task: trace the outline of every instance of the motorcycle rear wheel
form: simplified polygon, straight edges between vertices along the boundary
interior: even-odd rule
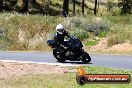
[[[58,52],[60,51],[54,50],[53,51],[53,55],[58,61],[59,62],[64,63],[65,61],[64,57],[63,57],[62,53]]]

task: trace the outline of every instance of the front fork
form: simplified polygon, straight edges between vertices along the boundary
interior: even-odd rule
[[[82,49],[79,54],[79,59],[82,59],[84,55],[84,49]]]

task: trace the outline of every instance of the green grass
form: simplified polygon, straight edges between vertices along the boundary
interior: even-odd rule
[[[131,17],[132,15],[120,15],[118,16],[111,16],[103,17],[104,20],[107,20],[110,27],[109,26],[109,30],[106,36],[107,39],[108,37],[108,41],[106,42],[108,42],[108,46],[111,46],[117,44],[127,43],[127,42],[131,43],[132,39],[131,41],[132,37],[132,29],[131,31],[132,27],[131,24],[132,26],[132,18]]]
[[[132,42],[132,19],[131,17],[132,15],[128,15],[124,16],[125,15],[119,16],[109,16],[111,15],[103,16],[97,15],[96,17],[92,15],[88,15],[84,17],[83,16],[79,16],[63,18],[58,16],[54,16],[34,15],[24,14],[12,13],[1,13],[0,16],[0,31],[4,32],[3,33],[3,35],[0,35],[0,49],[2,50],[6,50],[29,51],[27,50],[32,51],[36,50],[43,51],[48,51],[51,49],[47,46],[46,42],[47,40],[52,38],[55,32],[55,28],[57,24],[62,23],[60,24],[64,24],[66,30],[72,35],[74,35],[79,38],[83,41],[88,40],[96,40],[96,37],[102,38],[105,37],[108,39],[108,46],[112,46],[112,45],[124,43],[128,42],[132,43],[131,40]],[[94,35],[91,39],[90,35],[91,36]],[[90,45],[93,45],[93,43],[90,43]]]
[[[51,38],[51,32],[56,29],[55,28],[56,25],[61,22],[60,17],[54,17],[50,16],[34,15],[36,16],[30,15],[15,14],[9,13],[3,13],[5,14],[0,14],[1,15],[0,20],[0,31],[4,29],[3,34],[5,34],[0,36],[1,44],[4,44],[2,43],[9,45],[7,49],[10,50],[34,50],[38,48],[36,47],[42,45],[41,48],[43,47],[43,50],[46,46],[47,47],[46,41]],[[32,45],[36,45],[33,47],[31,47],[33,42],[35,43]],[[7,40],[8,38],[8,42]]]
[[[56,25],[60,23],[64,24],[64,25],[68,31],[69,31],[71,35],[75,35],[77,37],[82,40],[86,39],[89,37],[88,33],[89,31],[86,24],[88,23],[88,20],[85,19],[89,19],[90,23],[91,22],[93,18],[94,20],[94,16],[89,16],[85,18],[83,17],[78,18],[78,16],[74,17],[63,18],[58,16],[51,16],[35,15],[21,14],[7,13],[4,13],[0,14],[0,31],[3,30],[4,30],[3,33],[5,35],[0,36],[0,44],[5,47],[6,47],[5,50],[18,50],[22,51],[29,50],[29,51],[34,50],[46,51],[50,49],[48,48],[47,50],[47,43],[46,45],[47,40],[52,38],[54,35]],[[92,24],[89,23],[88,28],[89,26],[91,31],[93,27],[94,29],[101,28],[98,30],[104,30],[105,28],[105,26],[99,24],[99,26],[98,27],[98,23],[96,27],[96,22],[94,23]],[[84,22],[80,24],[78,24],[77,21],[80,22]],[[4,45],[1,44],[5,43],[4,44]],[[7,40],[8,38],[8,42]],[[93,25],[95,26],[92,26]]]
[[[98,36],[100,38],[106,37],[107,33],[106,31],[103,31],[99,33]]]
[[[128,84],[86,84],[83,86],[81,86],[77,84],[75,79],[76,75],[77,74],[69,73],[65,73],[63,74],[50,74],[40,75],[42,74],[34,75],[27,75],[19,77],[2,78],[0,80],[0,87],[3,88],[131,88],[132,84],[132,83]],[[101,67],[94,67],[88,66],[90,67],[85,67],[85,68],[87,72],[87,74],[130,74],[132,77],[132,71],[120,70],[107,68]]]
[[[108,38],[107,43],[108,41],[108,46],[112,46],[113,45],[125,43],[130,42],[128,43],[132,44],[132,30],[130,29],[120,29],[118,30],[113,30],[109,31],[109,35],[107,35]]]
[[[97,44],[97,41],[93,40],[92,41],[88,41],[84,44],[87,46],[92,46]]]

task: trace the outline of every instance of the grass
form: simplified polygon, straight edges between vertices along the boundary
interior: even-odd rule
[[[99,33],[98,36],[100,38],[106,37],[107,33],[106,31],[103,31]]]
[[[52,16],[34,15],[10,13],[2,13],[4,14],[0,14],[0,31],[2,31],[3,35],[0,36],[1,45],[3,46],[5,46],[1,44],[5,44],[6,50],[19,50],[23,51],[28,50],[39,50],[43,51],[44,49],[46,52],[47,48],[47,43],[46,45],[47,40],[52,38],[54,34],[54,32],[56,25],[60,23],[64,24],[64,25],[70,33],[71,35],[75,35],[77,37],[82,40],[87,38],[89,37],[88,32],[86,29],[86,27],[82,28],[81,28],[82,26],[77,23],[76,23],[77,21],[74,22],[73,18],[74,19],[79,20],[79,22],[85,21],[83,23],[84,25],[89,21],[87,21],[82,17],[78,19],[76,18],[78,17],[73,17],[65,18],[67,19],[58,16],[54,17]],[[93,18],[93,16],[90,16],[86,19],[91,18],[90,20],[94,19]],[[92,25],[90,28],[92,29]],[[101,27],[100,25],[99,27]]]
[[[50,39],[51,35],[49,33],[54,30],[56,25],[57,25],[58,22],[62,22],[58,20],[61,18],[60,17],[56,18],[51,16],[46,16],[38,15],[34,16],[30,15],[12,14],[7,13],[5,14],[1,14],[0,22],[0,26],[1,30],[5,30],[3,31],[3,35],[0,36],[1,41],[2,41],[9,44],[10,42],[10,44],[8,48],[10,50],[32,50],[36,48],[36,46],[40,45],[47,45],[44,43],[48,40],[46,39]],[[33,45],[31,44],[36,45],[33,47],[29,47],[31,46]],[[8,38],[8,41],[5,40],[7,40]],[[46,46],[42,46],[44,47]],[[6,36],[6,39],[5,38]]]
[[[86,42],[86,44],[84,45],[89,46],[93,46],[97,44],[97,41],[94,40]]]
[[[63,88],[61,87],[66,88],[92,88],[90,87],[95,88],[131,88],[132,84],[132,83],[128,84],[87,84],[83,86],[81,86],[77,84],[75,79],[76,75],[77,74],[69,73],[65,73],[63,74],[50,74],[40,75],[42,74],[34,75],[27,75],[19,77],[2,78],[0,80],[0,87],[3,88]],[[132,71],[120,70],[107,68],[101,67],[94,67],[88,66],[90,67],[85,67],[86,70],[88,74],[130,74],[132,77]]]
[[[47,40],[52,38],[55,32],[54,30],[55,30],[56,25],[60,23],[64,24],[65,27],[68,32],[72,35],[74,35],[83,41],[87,40],[96,40],[96,37],[103,38],[105,38],[104,37],[108,39],[108,46],[111,46],[117,44],[129,42],[131,43],[132,39],[132,28],[131,23],[132,25],[132,20],[131,15],[121,16],[101,16],[97,15],[96,17],[92,15],[84,16],[86,17],[79,16],[63,18],[58,16],[54,16],[34,15],[24,14],[12,13],[1,13],[0,16],[0,32],[2,32],[2,35],[0,35],[0,49],[3,50],[9,50],[26,51],[24,50],[31,51],[37,50],[42,51],[47,51],[51,49],[46,45]]]
[[[132,39],[131,41],[132,37],[131,39],[132,35],[131,37],[132,33],[132,29],[131,31],[132,28],[131,23],[132,25],[132,20],[130,16],[132,15],[126,15],[128,16],[123,17],[125,16],[118,16],[111,18],[110,16],[109,20],[111,21],[111,29],[108,34],[107,36],[108,40],[108,46],[111,46],[116,44],[120,44],[128,42],[131,43]]]

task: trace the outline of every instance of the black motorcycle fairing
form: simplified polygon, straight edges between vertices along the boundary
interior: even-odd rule
[[[54,40],[48,40],[47,43],[51,48],[54,48],[55,47],[55,43]]]
[[[71,47],[76,46],[80,47],[80,50],[83,46],[80,40],[76,38],[72,37],[70,38],[69,39],[69,44]]]

